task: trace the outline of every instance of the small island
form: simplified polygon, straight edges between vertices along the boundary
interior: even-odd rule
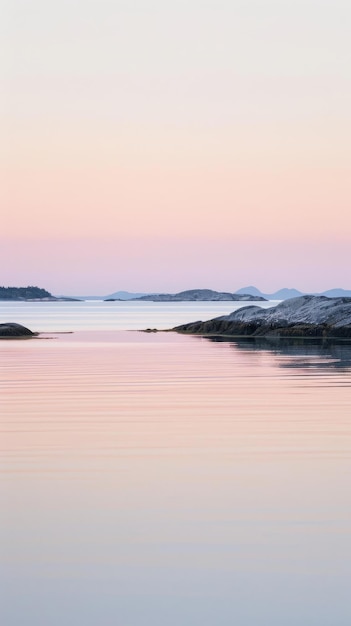
[[[0,339],[13,338],[28,338],[38,336],[38,333],[33,332],[27,328],[17,323],[9,322],[0,324]]]
[[[131,299],[134,301],[168,302],[178,302],[201,301],[266,301],[265,297],[247,294],[241,294],[225,292],[219,292],[209,289],[195,289],[183,291],[175,294],[151,294]]]
[[[255,306],[246,306],[230,314],[214,318],[207,321],[199,321],[181,325],[171,329],[176,332],[209,336],[222,335],[226,336],[277,337],[297,337],[334,338],[351,339],[351,298],[330,298],[323,296],[306,295],[284,301],[274,307],[266,309]]]
[[[0,301],[23,301],[46,302],[75,301],[77,301],[77,298],[60,297],[56,297],[46,290],[35,286],[19,287],[8,287],[0,286]]]

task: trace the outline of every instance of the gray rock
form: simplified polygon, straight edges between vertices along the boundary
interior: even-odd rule
[[[15,323],[10,323],[6,323],[0,324],[0,338],[9,338],[14,337],[12,338],[36,336],[38,334],[33,332],[27,328],[19,324]]]
[[[351,338],[351,298],[328,298],[324,296],[303,296],[287,300],[274,307],[265,309],[255,306],[244,307],[228,315],[215,318],[209,321],[186,324],[175,328],[175,331],[200,334],[216,334],[244,336],[264,336],[268,335],[283,336],[303,336]]]

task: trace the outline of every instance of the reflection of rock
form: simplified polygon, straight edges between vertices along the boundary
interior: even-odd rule
[[[248,294],[240,294],[214,291],[209,289],[194,289],[192,290],[183,291],[175,294],[155,294],[147,295],[137,298],[133,298],[133,300],[160,302],[172,302],[195,301],[265,301],[265,298]]]
[[[215,318],[204,322],[200,321],[179,326],[174,329],[179,332],[207,335],[258,336],[293,337],[328,337],[351,338],[351,298],[329,298],[322,296],[304,296],[284,301],[275,307],[265,309],[255,306],[244,307],[228,315]]]
[[[207,341],[218,343],[225,343],[229,344],[236,350],[243,352],[265,352],[277,356],[283,355],[288,358],[279,360],[279,367],[283,368],[338,369],[350,370],[351,366],[351,345],[349,341],[345,341],[333,338],[326,338],[315,341],[315,338],[289,337],[281,338],[277,338],[273,336],[257,336],[235,337],[213,335],[207,337]]]
[[[4,323],[0,325],[0,338],[23,337],[27,337],[34,336],[38,333],[33,333],[32,331],[25,327],[19,324],[15,323]]]

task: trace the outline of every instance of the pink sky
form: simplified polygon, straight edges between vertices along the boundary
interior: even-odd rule
[[[7,9],[4,29],[6,98],[0,114],[2,132],[1,161],[2,176],[0,245],[1,285],[37,284],[59,294],[105,294],[121,289],[140,291],[170,291],[198,287],[233,290],[252,283],[267,292],[286,285],[312,292],[338,286],[351,289],[348,270],[350,233],[350,83],[347,62],[351,47],[345,24],[351,8],[341,0],[321,6],[316,20],[314,0],[267,4],[264,13],[259,1],[204,4],[194,0],[165,8],[161,2],[136,2],[133,11],[124,3],[47,3],[37,0],[30,7],[16,0]]]

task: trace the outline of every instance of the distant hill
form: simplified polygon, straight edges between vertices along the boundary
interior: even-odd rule
[[[351,290],[345,290],[341,288],[337,288],[329,290],[328,290],[320,294],[329,297],[351,297]]]
[[[235,293],[238,294],[248,294],[252,295],[261,296],[263,295],[261,291],[257,288],[254,286],[247,286],[249,287],[242,288],[236,291]]]
[[[234,293],[240,294],[245,293],[253,295],[259,295],[269,300],[284,300],[301,296],[302,295],[323,295],[327,297],[351,297],[351,291],[339,288],[333,289],[319,293],[318,292],[314,292],[310,294],[306,294],[302,292],[295,289],[288,288],[284,288],[277,291],[269,294],[261,292],[260,290],[253,286],[249,286],[238,290]]]
[[[139,298],[150,294],[142,293],[133,293],[126,291],[121,290],[123,291],[118,291],[112,294],[105,296],[104,299],[112,299],[129,300]]]
[[[271,299],[284,300],[301,296],[302,294],[301,292],[295,289],[283,288],[272,294],[272,295]]]
[[[261,296],[246,294],[235,294],[227,292],[219,292],[208,289],[194,289],[192,290],[183,291],[175,294],[159,294],[145,295],[137,298],[133,298],[133,300],[143,301],[162,302],[191,301],[262,301],[266,299]]]
[[[245,293],[263,297],[269,300],[283,300],[303,295],[302,292],[295,289],[283,288],[273,293],[268,294],[262,292],[257,288],[253,286],[248,286],[240,289],[234,293],[240,294]]]
[[[125,301],[134,299],[149,294],[143,293],[134,293],[126,291],[120,291],[107,295],[86,295],[76,296],[73,298],[80,300],[94,301],[111,300],[125,300]]]

